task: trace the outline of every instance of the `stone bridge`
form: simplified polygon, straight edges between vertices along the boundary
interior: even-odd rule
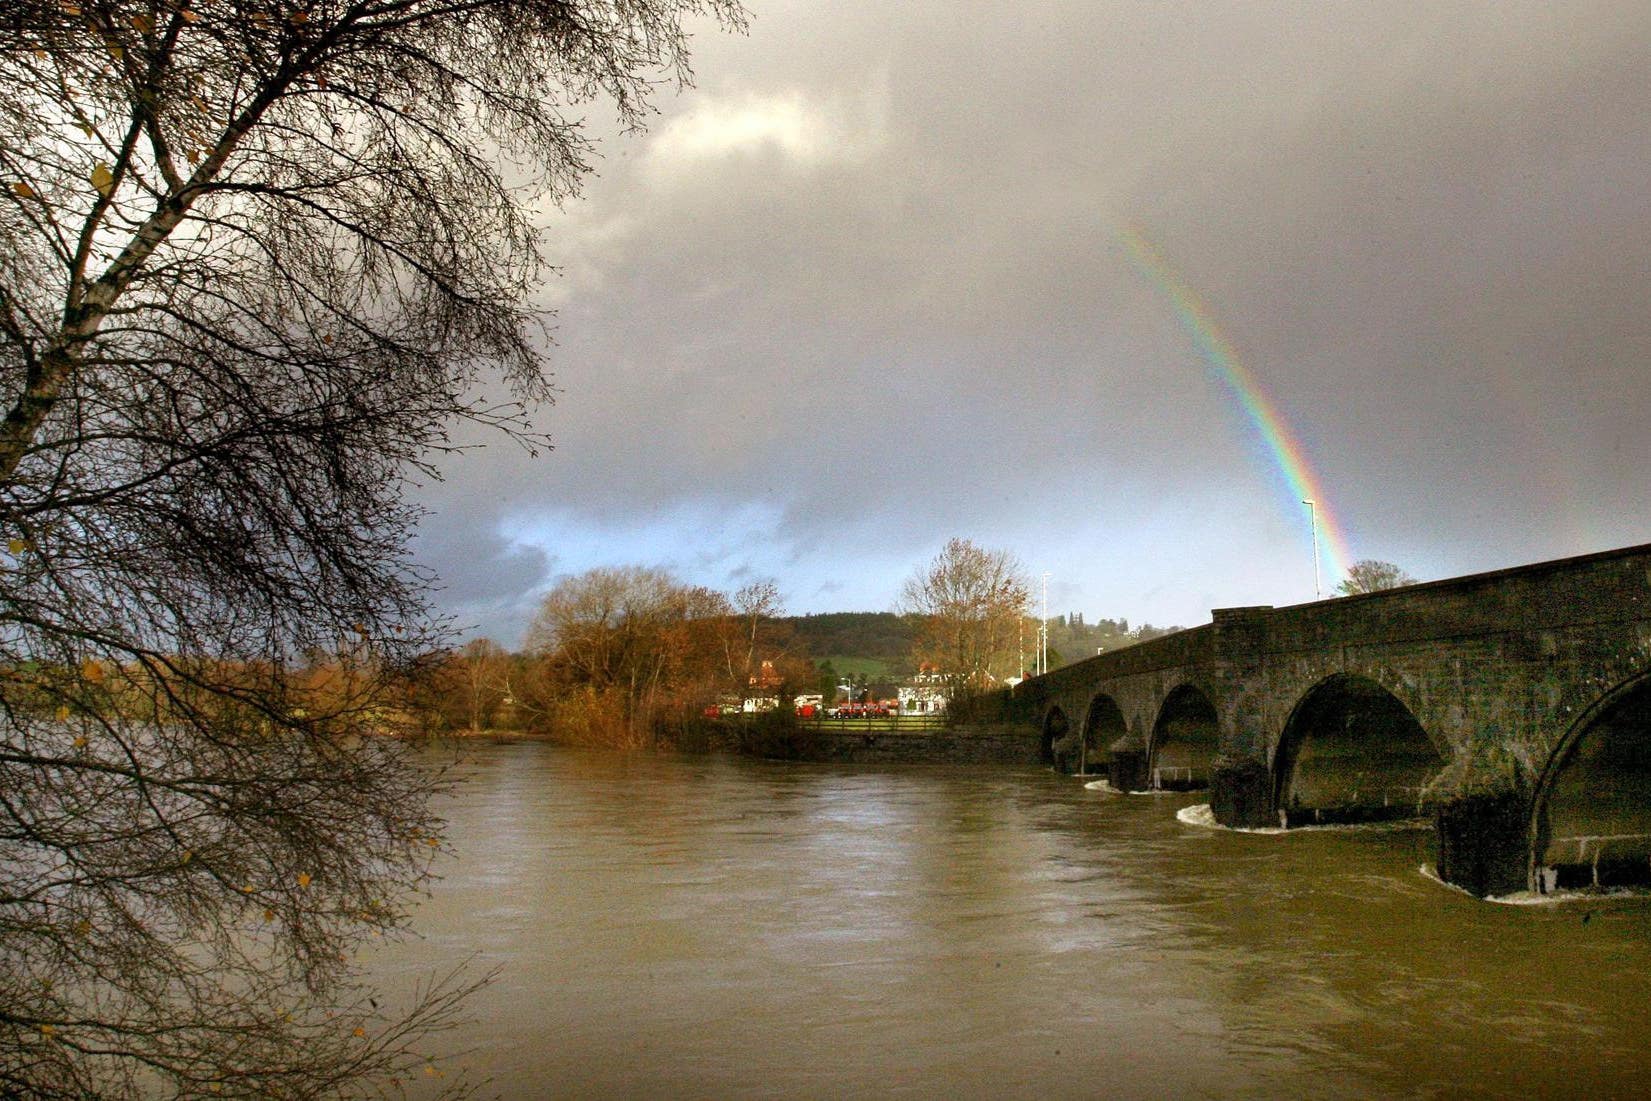
[[[1102,770],[1119,790],[1208,789],[1216,818],[1226,825],[1253,828],[1426,816],[1438,831],[1438,874],[1481,896],[1528,889],[1651,882],[1651,545],[1295,606],[1216,609],[1211,624],[1089,659],[1022,683],[999,700],[1007,719],[1036,727],[1045,758],[1059,767]]]

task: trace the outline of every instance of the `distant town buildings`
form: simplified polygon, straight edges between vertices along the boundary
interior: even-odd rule
[[[847,682],[836,685],[835,697],[828,701],[823,693],[799,693],[792,698],[792,705],[799,716],[808,717],[822,713],[829,715],[934,715],[945,711],[947,700],[945,680],[934,667],[924,664],[917,674],[899,682],[859,687]],[[755,714],[776,710],[780,706],[783,681],[772,661],[763,660],[758,671],[750,676],[747,690],[742,697],[725,697],[718,706],[707,711],[723,714]],[[892,687],[894,696],[885,695]]]

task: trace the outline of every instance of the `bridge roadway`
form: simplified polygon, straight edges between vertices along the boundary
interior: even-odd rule
[[[1037,732],[1045,759],[1062,768],[1102,769],[1117,789],[1207,788],[1216,818],[1228,826],[1251,827],[1426,816],[1438,832],[1438,874],[1478,895],[1569,886],[1651,883],[1651,544],[1298,606],[1215,609],[1210,624],[1086,660],[1024,682],[998,699],[1002,719]]]

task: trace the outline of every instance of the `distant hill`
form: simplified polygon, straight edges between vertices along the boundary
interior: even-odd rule
[[[906,675],[911,672],[911,653],[919,625],[919,617],[886,612],[837,612],[779,618],[778,622],[790,626],[799,645],[817,665],[829,660],[838,674],[863,674],[869,678]],[[1143,624],[1132,628],[1127,620],[1104,619],[1087,624],[1081,614],[1053,616],[1050,621],[1050,664],[1053,669],[1094,655],[1100,651],[1117,650],[1179,629]],[[1028,663],[1036,644],[1031,628],[1025,640]]]
[[[778,621],[793,627],[796,639],[816,663],[831,660],[838,672],[876,675],[905,672],[910,663],[910,655],[918,624],[917,618],[888,612],[836,612],[787,617]]]

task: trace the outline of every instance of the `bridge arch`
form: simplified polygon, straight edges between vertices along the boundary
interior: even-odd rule
[[[1220,742],[1219,716],[1211,697],[1197,685],[1186,681],[1170,691],[1159,708],[1148,749],[1147,777],[1152,788],[1162,790],[1200,790],[1208,787]]]
[[[1285,826],[1389,820],[1416,817],[1424,811],[1423,790],[1428,781],[1447,763],[1444,754],[1408,707],[1393,693],[1368,677],[1340,672],[1316,683],[1298,700],[1283,728],[1273,760],[1273,802]]]
[[[1538,779],[1532,803],[1530,884],[1543,891],[1567,887],[1651,886],[1651,674],[1641,674],[1608,691],[1580,715],[1559,743]]]
[[[1128,735],[1128,725],[1121,707],[1113,697],[1106,693],[1099,693],[1090,700],[1083,729],[1082,762],[1085,766],[1091,763],[1104,765],[1108,749],[1115,741]]]

